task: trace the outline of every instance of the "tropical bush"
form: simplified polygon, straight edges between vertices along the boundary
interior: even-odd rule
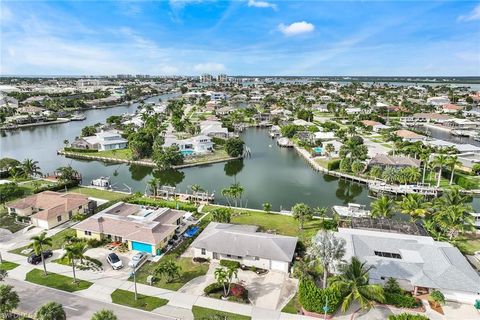
[[[232,295],[243,300],[247,300],[248,298],[248,291],[246,288],[239,284],[232,284],[231,291],[231,295]]]
[[[312,280],[302,279],[299,286],[299,300],[304,309],[311,312],[324,313],[323,307],[324,307],[326,303],[329,309],[327,313],[332,314],[336,312],[340,305],[341,301],[341,293],[337,290],[331,287],[324,289],[319,288]]]
[[[238,269],[240,266],[240,262],[231,260],[222,259],[221,261],[220,259],[220,265],[224,267],[229,268]]]
[[[96,153],[99,151],[96,149],[88,149],[78,148],[66,147],[65,146],[64,151],[69,152],[86,153]]]
[[[194,257],[193,260],[194,262],[201,263],[208,263],[210,260],[206,258],[200,257]]]
[[[430,320],[429,318],[422,315],[418,314],[400,313],[402,314],[392,315],[390,315],[388,316],[388,320]]]
[[[193,204],[178,202],[163,200],[142,198],[134,197],[136,198],[129,199],[127,202],[135,204],[150,206],[165,207],[173,209],[177,209],[187,211],[194,212],[198,211],[195,205]]]
[[[333,160],[328,162],[327,165],[327,169],[331,171],[339,169],[341,160],[339,159],[335,160]]]
[[[208,295],[212,293],[218,292],[223,290],[223,285],[220,283],[213,283],[204,288],[204,293]]]
[[[416,308],[420,306],[420,303],[412,296],[407,293],[392,293],[386,292],[384,293],[385,299],[385,303],[389,305],[392,305],[399,308]]]

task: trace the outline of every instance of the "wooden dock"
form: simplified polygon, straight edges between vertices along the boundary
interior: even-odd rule
[[[368,185],[370,191],[381,194],[384,193],[388,194],[403,195],[411,194],[415,193],[417,194],[421,194],[427,197],[437,197],[443,191],[439,188],[429,186],[417,185],[395,185],[377,182],[370,182]]]
[[[184,193],[177,191],[175,187],[167,186],[161,186],[157,188],[157,197],[160,197],[168,199],[171,198],[176,198],[182,201],[186,202],[190,201],[195,202],[211,203],[214,202],[215,197],[214,193],[210,193],[202,191],[203,192],[198,192],[188,193],[187,191]]]

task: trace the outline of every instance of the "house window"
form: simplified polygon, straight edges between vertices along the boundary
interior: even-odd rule
[[[62,217],[61,216],[57,216],[57,220],[59,223],[62,219]]]
[[[167,242],[168,241],[168,237],[164,238],[163,242]]]
[[[89,231],[84,231],[84,234],[88,236],[91,236],[92,233]]]
[[[237,259],[242,259],[242,257],[241,256],[237,256]]]
[[[204,248],[201,249],[201,254],[204,255],[206,254],[206,249]]]
[[[10,212],[12,213],[16,213],[16,209],[14,208],[10,208]]]
[[[229,258],[233,257],[229,254],[227,254],[227,257]]]
[[[259,260],[259,257],[255,256],[254,259],[255,260]]]
[[[377,256],[389,258],[400,259],[402,259],[401,255],[397,253],[385,252],[378,251],[374,251],[374,254]]]
[[[79,210],[82,209],[82,206],[79,206],[78,208]]]

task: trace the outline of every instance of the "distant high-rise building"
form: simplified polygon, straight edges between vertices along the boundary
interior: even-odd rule
[[[132,75],[130,74],[118,74],[116,77],[119,79],[125,79],[132,78]]]
[[[228,76],[225,74],[219,74],[217,77],[217,81],[220,82],[227,82],[228,80]]]
[[[146,74],[138,74],[134,77],[141,79],[146,79],[150,78],[150,75]]]
[[[200,82],[212,82],[213,80],[213,76],[209,74],[202,74],[200,77]]]

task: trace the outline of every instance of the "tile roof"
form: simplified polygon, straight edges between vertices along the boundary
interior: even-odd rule
[[[420,160],[408,157],[398,156],[391,156],[384,154],[377,154],[370,160],[369,165],[374,165],[399,166],[410,166],[419,167],[421,163],[421,161]]]

